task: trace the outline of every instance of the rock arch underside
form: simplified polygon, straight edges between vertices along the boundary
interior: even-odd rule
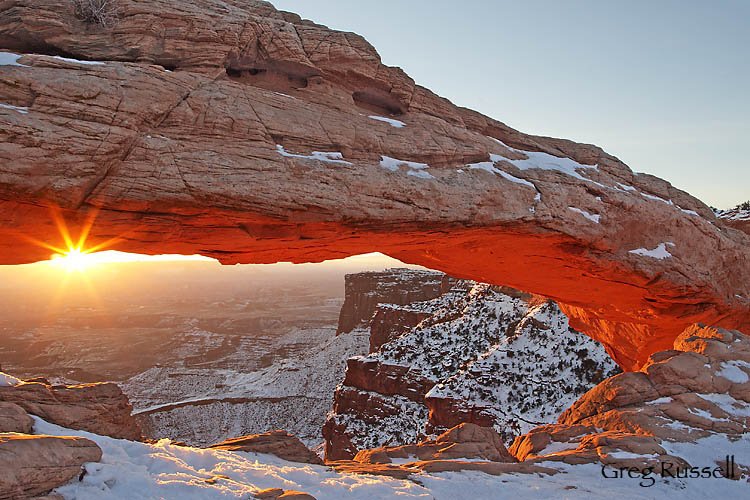
[[[10,0],[0,3],[0,224],[0,264],[21,264],[47,259],[51,251],[39,244],[64,245],[56,223],[62,218],[76,238],[92,220],[87,247],[116,238],[115,249],[131,252],[201,254],[229,263],[312,262],[375,251],[464,278],[514,287],[558,300],[574,327],[601,341],[623,369],[636,369],[654,352],[668,348],[685,327],[696,322],[750,331],[750,236],[724,224],[704,203],[655,176],[633,173],[625,164],[596,146],[524,134],[474,111],[458,107],[417,84],[400,69],[384,66],[374,48],[359,35],[332,30],[256,0],[147,1],[119,0],[119,23],[107,28],[79,21],[66,0]],[[509,67],[508,78],[524,78]]]

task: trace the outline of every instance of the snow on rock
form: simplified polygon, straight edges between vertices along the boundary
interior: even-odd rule
[[[29,67],[29,66],[21,64],[17,62],[23,55],[16,54],[7,52],[0,52],[0,66],[10,66]]]
[[[22,383],[20,379],[0,371],[0,387],[13,387],[18,385]]]
[[[390,118],[383,117],[374,115],[370,115],[368,118],[379,121],[387,123],[394,128],[401,128],[407,125],[404,122]]]
[[[635,187],[628,185],[623,184],[618,182],[617,185],[621,190],[628,191],[637,191],[637,189]]]
[[[598,224],[600,219],[600,215],[593,215],[583,210],[573,207],[567,207],[571,210],[582,215],[587,219]]]
[[[379,345],[379,350],[367,356],[349,360],[345,381],[337,390],[333,412],[329,417],[323,432],[326,439],[326,456],[337,459],[350,458],[360,449],[416,443],[429,434],[441,432],[462,422],[494,427],[509,443],[513,436],[538,423],[552,423],[559,412],[596,383],[619,370],[600,344],[569,327],[567,319],[555,303],[514,290],[459,280],[450,291],[432,300],[392,308],[424,313],[417,326],[404,329],[394,318],[394,336],[385,331],[378,334],[390,340]],[[383,415],[397,424],[385,426]]]
[[[287,152],[282,145],[277,145],[277,152],[283,156],[288,157],[316,160],[324,162],[352,165],[350,162],[344,160],[341,152],[324,152],[314,151],[309,155],[296,154]]]
[[[551,155],[547,153],[526,151],[512,148],[499,140],[488,136],[491,139],[510,151],[521,153],[527,157],[526,159],[515,160],[507,158],[499,154],[494,156],[515,166],[521,170],[534,169],[553,171],[557,171],[583,181],[589,182],[601,186],[601,184],[585,177],[578,173],[578,169],[589,170],[598,170],[598,165],[585,165],[568,158],[564,158]]]
[[[0,108],[5,109],[16,111],[22,114],[27,114],[29,108],[27,107],[21,107],[4,104],[0,103]]]
[[[667,250],[667,245],[668,245],[673,247],[677,245],[671,242],[660,243],[654,250],[649,250],[645,248],[641,248],[629,251],[629,253],[649,257],[656,259],[661,260],[672,257],[672,255]]]
[[[58,56],[52,56],[52,58],[62,61],[76,64],[85,65],[104,65],[104,62],[96,61],[88,61],[69,58],[62,57]]]
[[[405,166],[409,168],[408,175],[414,176],[420,178],[429,179],[434,177],[425,170],[429,168],[429,164],[401,160],[382,155],[381,156],[380,166],[386,169],[394,172],[399,170],[401,166]]]
[[[487,162],[481,162],[466,165],[470,169],[477,169],[482,170],[499,175],[512,182],[531,187],[538,192],[537,187],[532,183],[524,179],[519,178],[495,167],[495,163],[499,162],[505,159],[504,157],[494,154],[490,154],[491,161]]]
[[[674,205],[674,203],[670,200],[666,200],[657,196],[641,192],[640,194],[644,197],[652,200],[661,202],[668,205]]]
[[[750,371],[750,364],[746,362],[737,360],[730,361],[722,362],[722,369],[716,374],[734,383],[745,383],[750,381],[750,377],[747,372]],[[741,367],[745,367],[744,371]]]

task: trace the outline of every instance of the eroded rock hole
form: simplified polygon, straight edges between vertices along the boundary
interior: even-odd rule
[[[397,99],[389,93],[378,89],[367,89],[369,90],[357,91],[351,95],[356,105],[364,109],[380,114],[394,116],[398,116],[405,113],[405,109],[398,99]]]

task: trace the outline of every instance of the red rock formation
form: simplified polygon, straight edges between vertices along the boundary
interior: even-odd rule
[[[51,423],[72,429],[81,430],[116,438],[135,440],[141,439],[141,431],[134,417],[131,416],[132,408],[127,398],[118,386],[112,383],[65,386],[55,386],[37,382],[32,382],[10,387],[0,387],[0,402],[14,403],[30,414],[36,415]]]
[[[226,262],[308,262],[376,251],[457,276],[527,290],[557,300],[574,321],[573,326],[605,344],[623,369],[638,369],[651,353],[667,348],[687,325],[699,321],[731,328],[750,328],[750,236],[725,230],[705,204],[654,176],[633,173],[625,164],[595,146],[524,134],[471,110],[457,107],[418,85],[400,69],[384,66],[374,48],[358,35],[330,30],[258,1],[201,1],[198,8],[183,0],[119,1],[120,23],[106,29],[75,18],[72,5],[64,0],[16,0],[0,4],[0,48],[22,54],[0,67],[0,228],[0,263],[13,264],[46,259],[51,251],[35,242],[64,245],[49,209],[58,209],[76,237],[94,216],[88,246],[117,238],[116,249],[148,253],[202,253]],[[50,56],[106,61],[93,66]],[[401,120],[389,123],[369,116]]]
[[[338,328],[338,333],[348,333],[361,323],[369,324],[375,312],[380,304],[392,304],[403,305],[435,298],[450,290],[454,280],[442,273],[429,271],[398,269],[391,269],[381,272],[367,272],[345,275],[345,300],[340,313]]]
[[[345,379],[335,392],[333,409],[323,428],[327,460],[350,460],[362,449],[418,443],[427,435],[435,435],[466,422],[496,429],[508,443],[516,436],[543,422],[551,422],[580,395],[618,370],[601,345],[568,327],[567,319],[553,302],[514,290],[462,281],[450,291],[433,300],[401,306],[381,305],[380,310],[423,315],[419,325],[400,333],[401,322],[394,326],[386,323],[388,316],[374,317],[370,327],[400,334],[369,355],[348,359]]]
[[[0,402],[0,433],[15,432],[15,433],[30,434],[33,428],[33,420],[28,415],[24,409],[14,403]]]
[[[403,459],[413,458],[423,460],[481,459],[494,462],[515,462],[516,460],[506,449],[499,434],[492,428],[482,427],[469,423],[464,423],[448,430],[433,440],[428,440],[418,444],[362,450],[354,457],[354,461],[362,463],[392,463],[392,458]]]
[[[234,438],[210,446],[207,448],[234,451],[248,452],[274,455],[285,460],[295,462],[317,464],[322,464],[322,460],[314,453],[304,446],[304,444],[296,437],[289,434],[282,430],[278,430],[270,432]]]
[[[0,435],[0,495],[0,499],[20,500],[47,493],[53,489],[63,485],[81,473],[81,466],[87,462],[98,462],[102,456],[102,451],[92,440],[76,437],[64,437],[17,435]]]
[[[517,459],[534,462],[561,461],[572,464],[598,462],[615,467],[653,466],[660,471],[659,462],[670,462],[681,467],[699,465],[680,455],[693,443],[711,443],[714,436],[723,444],[744,440],[750,424],[750,338],[739,332],[693,324],[675,340],[672,350],[655,353],[640,371],[624,373],[606,380],[585,394],[560,416],[558,424],[539,427],[516,439],[509,450]],[[743,474],[750,477],[750,464],[745,457],[737,457],[737,479]],[[726,450],[718,449],[716,459],[722,460]]]
[[[750,210],[744,210],[737,208],[729,210],[719,211],[718,210],[717,215],[722,222],[728,226],[741,231],[747,234],[750,234]]]
[[[423,320],[428,318],[432,315],[431,313],[400,307],[393,307],[386,304],[378,307],[375,312],[370,323],[370,352],[374,353],[383,345],[398,337],[399,335],[416,326]]]

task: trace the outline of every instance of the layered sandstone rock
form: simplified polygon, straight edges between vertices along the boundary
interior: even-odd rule
[[[539,474],[554,475],[557,471],[530,463],[520,464],[508,453],[499,434],[492,429],[464,423],[447,431],[433,440],[428,440],[418,444],[393,447],[385,447],[361,451],[351,460],[342,460],[328,463],[338,471],[350,473],[384,475],[403,479],[420,472],[451,472],[472,470],[494,475],[510,473]]]
[[[81,474],[81,467],[84,463],[100,461],[103,452],[94,442],[87,439],[74,437],[35,436],[12,434],[0,434],[0,499],[9,499],[18,500],[32,497],[50,492],[54,488],[61,486]]]
[[[316,500],[313,496],[306,493],[290,490],[284,490],[280,488],[269,488],[255,493],[254,498],[261,500]]]
[[[414,458],[422,461],[431,460],[480,459],[493,462],[516,462],[515,458],[508,453],[499,434],[492,428],[482,427],[469,423],[463,423],[445,432],[433,440],[428,440],[418,444],[362,450],[354,457],[354,461],[362,463],[392,463],[393,458],[402,459]]]
[[[315,464],[323,464],[322,460],[314,453],[307,448],[298,438],[289,434],[282,430],[275,431],[230,439],[210,446],[207,448],[215,449],[266,454],[270,454],[289,461],[295,462]]]
[[[88,246],[116,239],[116,249],[149,253],[201,253],[228,262],[315,261],[374,251],[478,281],[508,285],[555,299],[572,319],[573,326],[606,344],[623,369],[639,368],[651,353],[667,348],[687,325],[699,321],[731,328],[750,328],[750,236],[724,228],[705,204],[658,178],[633,172],[618,159],[594,146],[523,134],[502,123],[454,105],[419,86],[400,69],[384,66],[374,48],[356,34],[334,31],[256,0],[185,0],[119,1],[119,23],[109,29],[79,21],[67,0],[16,0],[0,4],[0,85],[0,228],[0,264],[45,260],[51,251],[38,242],[64,247],[55,219],[65,219],[75,237],[92,220]]]
[[[747,439],[747,431],[750,427],[750,340],[740,332],[693,324],[676,339],[672,350],[655,353],[639,372],[624,373],[606,380],[588,392],[560,416],[558,424],[539,427],[515,440],[509,451],[518,459],[535,462],[560,461],[572,464],[598,462],[615,467],[649,466],[660,472],[662,463],[670,463],[675,467],[725,467],[725,457],[732,454],[732,444]],[[745,457],[737,456],[731,472],[736,479],[750,475],[750,464]],[[697,463],[695,457],[700,457],[707,463]]]
[[[31,434],[33,427],[33,421],[23,408],[13,403],[4,402],[0,402],[0,433],[5,433],[12,432],[26,434]]]
[[[750,234],[750,210],[745,210],[738,208],[733,209],[717,211],[716,214],[721,221],[728,226],[741,231],[747,234]]]
[[[440,296],[449,290],[455,280],[442,273],[438,272],[402,269],[391,269],[381,272],[367,272],[345,275],[345,300],[340,313],[338,328],[338,333],[344,333],[349,332],[362,323],[368,325],[380,304],[391,304],[404,305],[416,302],[426,301]],[[383,336],[387,335],[384,331]]]
[[[135,419],[131,416],[132,408],[127,398],[118,386],[112,383],[65,386],[50,385],[40,382],[30,382],[11,387],[0,387],[0,402],[11,403],[18,406],[30,414],[36,415],[49,422],[65,427],[123,439],[137,440],[141,439],[141,431]]]
[[[388,332],[395,331],[397,335],[372,354],[348,359],[345,380],[336,390],[333,410],[323,427],[327,460],[351,460],[359,450],[418,443],[429,434],[437,435],[464,422],[495,428],[506,442],[542,423],[550,423],[579,396],[618,370],[602,346],[569,327],[567,320],[556,305],[541,298],[509,289],[461,281],[452,290],[433,300],[401,306],[380,305],[379,311],[400,310],[425,318],[416,326],[403,331],[401,322],[391,327],[375,316],[370,328]]]

